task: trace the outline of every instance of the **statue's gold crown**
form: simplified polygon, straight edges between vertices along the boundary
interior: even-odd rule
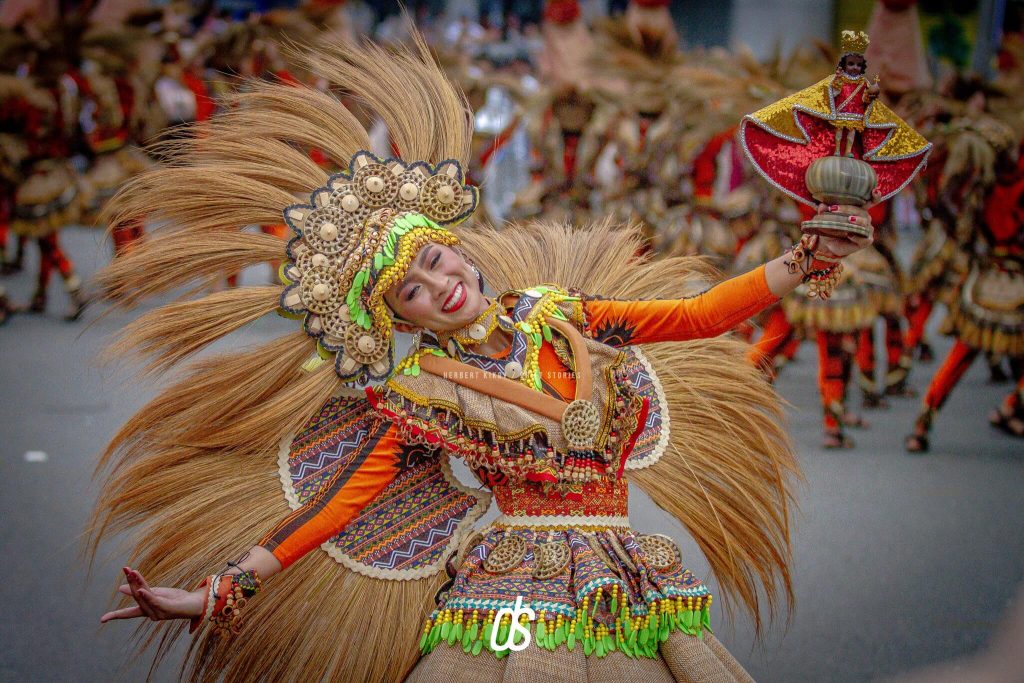
[[[843,30],[841,36],[841,54],[849,53],[864,54],[870,43],[870,39],[866,33],[862,31]]]

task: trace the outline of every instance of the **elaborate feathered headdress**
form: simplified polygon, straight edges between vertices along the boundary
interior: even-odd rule
[[[444,227],[466,219],[478,205],[477,189],[463,184],[463,172],[458,161],[448,160],[434,167],[422,161],[409,165],[397,159],[382,161],[369,152],[359,152],[352,158],[348,171],[334,176],[325,187],[313,193],[309,203],[289,206],[283,214],[295,236],[288,246],[289,261],[280,270],[281,279],[287,286],[280,299],[284,312],[304,317],[304,330],[317,339],[320,358],[334,356],[336,373],[345,381],[383,380],[394,370],[393,341],[393,316],[383,297],[386,292],[403,279],[414,257],[427,241],[453,246],[459,240]]]

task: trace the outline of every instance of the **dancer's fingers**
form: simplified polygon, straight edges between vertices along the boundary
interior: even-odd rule
[[[132,596],[136,601],[145,616],[155,619],[155,616],[140,594],[141,587],[134,573],[130,568],[125,567],[123,571],[128,579],[128,583],[130,590]]]
[[[120,609],[105,613],[101,618],[101,623],[105,623],[112,620],[121,619],[136,618],[144,615],[139,605],[135,605],[127,608]]]
[[[132,570],[133,575],[135,576],[140,586],[141,587],[147,590],[152,590],[148,584],[142,574],[136,570]]]

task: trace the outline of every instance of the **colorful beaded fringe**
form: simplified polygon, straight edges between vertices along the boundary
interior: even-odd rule
[[[563,645],[571,651],[582,646],[585,655],[603,657],[615,650],[631,657],[657,658],[658,645],[668,639],[671,631],[679,631],[702,639],[704,629],[710,631],[710,614],[711,596],[691,597],[676,596],[658,599],[648,604],[648,614],[633,615],[628,605],[619,603],[619,588],[613,584],[608,606],[617,616],[611,626],[595,621],[594,616],[602,599],[602,589],[597,589],[592,612],[589,596],[584,597],[582,605],[573,618],[541,612],[533,623],[527,622],[524,614],[520,619],[523,630],[512,632],[512,642],[518,645],[525,637],[525,630],[531,633],[531,644],[552,651]],[[425,655],[442,643],[461,647],[467,654],[478,655],[486,649],[499,658],[506,656],[510,649],[492,649],[492,633],[496,610],[443,609],[426,620],[420,642],[420,650]],[[507,644],[510,638],[511,618],[507,613],[498,624],[497,644]]]

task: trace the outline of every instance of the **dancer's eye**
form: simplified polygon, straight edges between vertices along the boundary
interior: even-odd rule
[[[415,296],[419,289],[419,285],[412,287],[406,297],[406,301],[411,301]]]
[[[433,270],[436,266],[440,259],[440,253],[439,253],[435,255],[431,261],[430,265],[430,269]]]

